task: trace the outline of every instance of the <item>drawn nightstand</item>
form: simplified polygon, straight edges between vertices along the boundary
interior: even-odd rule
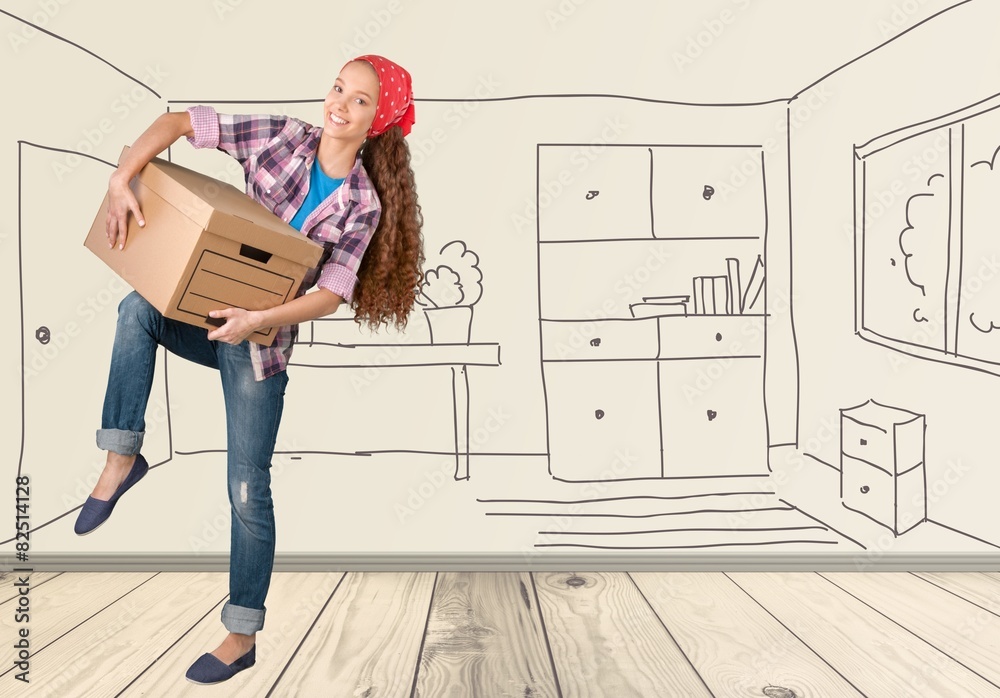
[[[883,405],[869,399],[861,405],[841,410],[841,499],[845,507],[865,515],[898,535],[907,531],[926,519],[925,416],[904,409]]]

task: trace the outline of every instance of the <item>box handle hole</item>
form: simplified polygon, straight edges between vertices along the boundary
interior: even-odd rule
[[[240,249],[240,255],[266,265],[270,259],[272,254],[263,250],[251,246],[246,244],[241,244]]]

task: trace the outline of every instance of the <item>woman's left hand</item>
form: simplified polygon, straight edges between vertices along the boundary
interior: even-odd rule
[[[209,317],[225,319],[225,324],[208,332],[207,338],[212,341],[220,341],[234,345],[239,344],[255,331],[259,329],[256,324],[256,316],[254,312],[239,308],[229,308],[220,310],[209,311]]]

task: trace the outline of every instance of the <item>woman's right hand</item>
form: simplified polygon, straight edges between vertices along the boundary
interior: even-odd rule
[[[130,212],[136,219],[140,227],[143,227],[145,222],[136,198],[129,185],[129,179],[117,170],[112,175],[109,181],[108,196],[109,202],[106,229],[109,247],[113,248],[117,245],[119,249],[123,249],[125,245],[128,231],[128,217]]]

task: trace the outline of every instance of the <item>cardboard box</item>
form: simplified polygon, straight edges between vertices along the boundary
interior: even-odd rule
[[[294,298],[307,271],[318,264],[324,249],[235,187],[155,157],[131,183],[146,223],[142,229],[130,213],[125,249],[109,248],[106,234],[107,194],[83,244],[108,265],[166,317],[207,328],[219,327],[223,320],[208,318],[208,311],[232,307],[259,310],[279,305]],[[274,340],[276,327],[251,334],[249,340],[268,347]]]

